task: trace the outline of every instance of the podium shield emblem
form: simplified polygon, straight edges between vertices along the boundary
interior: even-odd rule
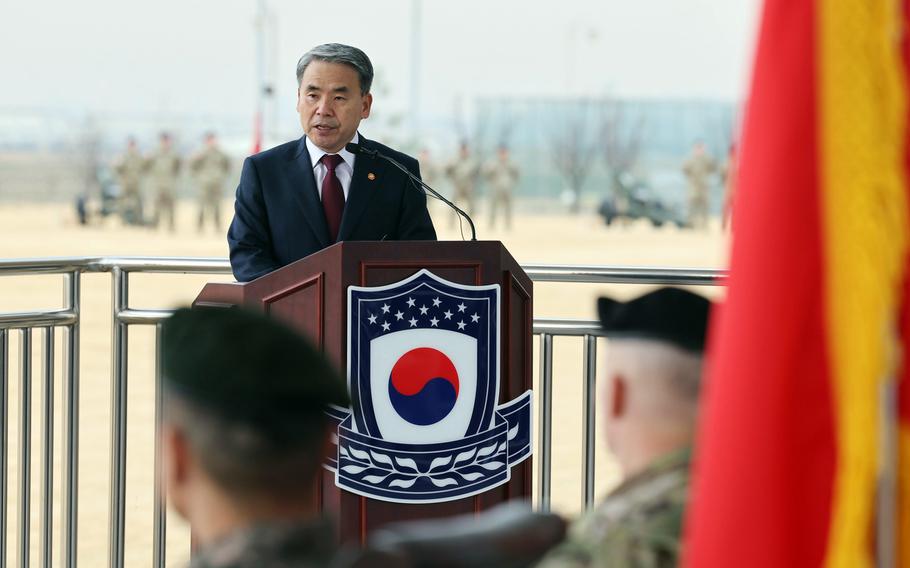
[[[478,494],[509,481],[511,467],[531,455],[531,391],[499,406],[500,340],[500,289],[498,285],[470,286],[447,281],[424,269],[407,279],[382,287],[348,287],[348,380],[352,401],[352,409],[334,409],[329,413],[338,421],[337,456],[326,465],[336,473],[336,484],[346,490],[379,500],[408,503],[436,503]]]

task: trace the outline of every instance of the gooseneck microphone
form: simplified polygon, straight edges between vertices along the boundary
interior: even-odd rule
[[[359,144],[353,143],[348,143],[345,147],[345,149],[355,155],[359,154],[382,159],[388,162],[404,173],[415,186],[418,191],[421,186],[427,192],[437,199],[443,202],[468,222],[471,230],[471,240],[476,241],[476,232],[474,223],[470,216],[460,208],[424,182],[417,176],[412,173],[402,164],[396,160],[378,151],[367,148]]]

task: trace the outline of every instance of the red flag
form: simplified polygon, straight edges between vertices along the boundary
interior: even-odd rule
[[[254,118],[253,143],[250,154],[252,155],[261,152],[262,148],[262,115],[261,111],[257,111]]]
[[[713,323],[703,410],[697,445],[692,506],[687,517],[684,563],[691,567],[871,566],[874,557],[875,511],[880,445],[881,392],[897,378],[896,353],[903,350],[898,322],[906,268],[908,211],[904,163],[906,97],[897,31],[900,11],[888,0],[766,0],[743,136],[735,213],[737,220],[726,303]]]

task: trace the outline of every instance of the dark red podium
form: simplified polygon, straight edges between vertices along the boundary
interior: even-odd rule
[[[347,291],[349,286],[379,286],[401,281],[424,268],[451,282],[470,285],[500,284],[500,404],[514,399],[532,387],[532,282],[500,242],[451,242],[349,242],[339,243],[249,283],[208,283],[193,304],[202,307],[226,307],[241,305],[264,312],[288,322],[311,338],[341,370],[347,367]],[[333,473],[325,469],[316,489],[321,509],[336,518],[341,539],[363,541],[370,531],[388,522],[447,516],[481,511],[504,501],[531,497],[532,463],[528,459],[512,467],[509,481],[482,494],[453,501],[430,504],[400,504],[368,498],[337,488]]]

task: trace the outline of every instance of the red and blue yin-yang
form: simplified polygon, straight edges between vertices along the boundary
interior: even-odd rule
[[[436,423],[445,418],[452,410],[457,400],[459,389],[459,379],[454,365],[448,356],[436,349],[421,346],[404,353],[393,366],[390,376],[388,389],[392,405],[396,412],[409,423],[423,426]]]

